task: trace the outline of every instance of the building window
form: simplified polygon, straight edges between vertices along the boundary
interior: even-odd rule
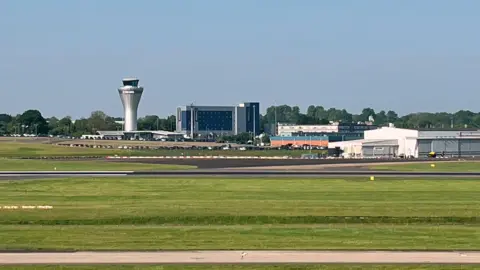
[[[233,130],[233,111],[198,111],[198,131],[229,131]]]

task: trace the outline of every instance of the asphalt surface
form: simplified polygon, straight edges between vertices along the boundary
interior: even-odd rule
[[[442,178],[447,180],[451,178],[465,178],[480,179],[480,172],[409,172],[387,171],[351,171],[329,170],[300,170],[296,171],[290,170],[272,170],[268,171],[250,170],[194,170],[176,171],[171,171],[97,171],[44,171],[0,172],[0,180],[27,180],[53,178],[78,177],[154,177],[157,179],[165,178],[184,177],[209,178],[215,177],[228,178],[250,178],[254,177],[269,178],[294,178],[301,177],[323,179],[321,178],[342,177],[369,177],[371,176],[389,178],[400,178],[405,179],[409,178],[414,179],[420,177],[427,179],[430,178]]]
[[[176,252],[86,252],[64,253],[0,253],[0,264],[116,264],[196,264],[200,263],[219,264],[241,264],[264,263],[278,264],[307,263],[317,263],[328,264],[332,263],[397,264],[480,264],[480,252],[424,252],[380,251],[178,251]]]

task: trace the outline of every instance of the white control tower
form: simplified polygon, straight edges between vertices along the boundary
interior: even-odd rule
[[[137,115],[138,107],[144,88],[138,86],[139,79],[135,78],[126,78],[122,80],[124,85],[118,89],[119,94],[124,108],[124,131],[137,131]]]

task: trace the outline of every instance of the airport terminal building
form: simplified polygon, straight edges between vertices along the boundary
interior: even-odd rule
[[[346,141],[363,139],[365,131],[370,130],[377,129],[377,126],[371,124],[361,123],[343,123],[334,123],[327,125],[301,125],[286,123],[277,123],[276,133],[278,137],[292,137],[299,138],[295,140],[302,140],[302,137],[322,137],[326,136],[329,142]]]
[[[236,135],[247,132],[257,135],[260,135],[260,104],[257,102],[248,102],[233,106],[200,106],[194,105],[182,106],[177,108],[176,117],[177,121],[176,128],[176,132],[191,136],[193,132],[194,136],[211,134],[218,135]]]

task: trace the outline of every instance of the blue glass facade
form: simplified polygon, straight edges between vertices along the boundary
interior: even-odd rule
[[[253,103],[245,103],[246,111],[246,132],[255,132],[255,136],[260,134],[260,104],[257,102]]]
[[[232,122],[233,116],[233,111],[197,111],[198,130],[201,131],[215,130],[218,131],[229,131],[233,130],[233,126]]]
[[[228,132],[233,130],[233,111],[202,110],[197,110],[194,117],[197,123],[197,127],[196,131],[207,131],[211,130],[220,131],[224,131]],[[181,112],[181,130],[191,131],[191,110],[185,110]]]
[[[177,128],[179,132],[191,133],[192,114],[190,110],[194,109],[193,121],[195,122],[194,129],[194,133],[204,133],[211,132],[218,133],[239,134],[244,132],[260,134],[260,103],[245,103],[238,106],[186,106],[177,108],[177,113],[178,121]]]

